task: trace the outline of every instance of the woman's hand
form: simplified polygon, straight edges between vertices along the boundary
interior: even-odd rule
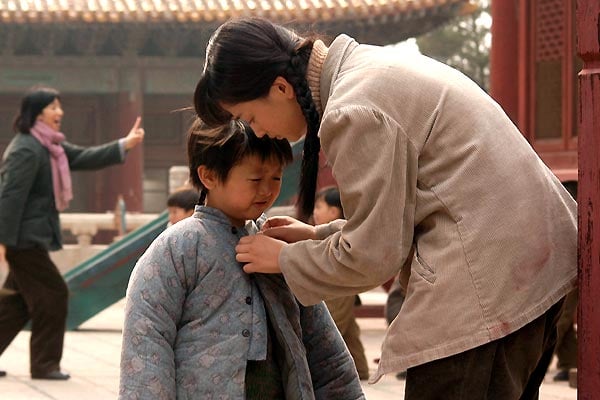
[[[260,234],[242,237],[235,249],[237,254],[236,260],[245,264],[243,268],[244,272],[249,273],[259,272],[260,273],[281,273],[279,262],[279,255],[285,243],[285,242]]]
[[[315,227],[288,216],[278,216],[276,217],[272,217],[267,220],[262,227],[262,233],[267,236],[285,241],[285,242],[290,243],[308,239],[316,239],[316,231]]]
[[[128,134],[125,138],[125,150],[130,150],[138,145],[143,142],[145,132],[144,129],[139,127],[141,122],[141,117],[137,117],[137,118],[132,128]]]

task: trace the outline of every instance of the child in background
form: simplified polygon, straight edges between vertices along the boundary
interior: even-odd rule
[[[172,225],[179,221],[192,215],[194,211],[195,206],[198,202],[199,194],[197,190],[185,187],[183,187],[170,194],[167,200],[167,206],[169,214],[169,224]]]
[[[357,323],[354,313],[354,308],[359,295],[351,295],[328,300],[325,301],[334,321],[346,344],[354,361],[359,376],[361,380],[368,380],[369,376],[369,370],[364,348],[360,338],[360,328]],[[324,188],[316,194],[315,205],[313,212],[313,220],[316,225],[325,224],[344,217],[339,191],[336,187]]]
[[[271,206],[279,194],[283,167],[293,159],[288,141],[256,137],[247,124],[233,121],[223,127],[208,130],[196,123],[188,137],[188,153],[191,183],[200,190],[200,203],[193,216],[177,223],[158,237],[137,263],[128,285],[122,350],[119,398],[124,399],[150,398],[155,399],[365,399],[350,356],[324,304],[306,307],[298,303],[280,274],[246,274],[236,259],[235,247],[241,236],[258,233],[266,218],[263,212]]]

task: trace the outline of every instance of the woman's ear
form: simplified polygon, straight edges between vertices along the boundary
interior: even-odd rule
[[[295,99],[296,98],[294,89],[292,85],[284,78],[278,75],[273,82],[271,88],[271,93],[275,93],[279,95],[283,95],[286,99]]]
[[[207,168],[206,166],[202,165],[197,168],[197,173],[200,180],[206,189],[210,190],[214,188],[218,182],[218,179],[215,172]]]

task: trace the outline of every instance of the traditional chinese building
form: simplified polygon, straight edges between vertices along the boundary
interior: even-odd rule
[[[62,129],[72,143],[86,145],[97,144],[126,135],[137,115],[142,115],[146,138],[143,149],[135,149],[128,157],[127,164],[92,173],[74,173],[75,197],[69,211],[103,212],[113,208],[119,193],[124,196],[128,210],[153,212],[164,209],[168,189],[168,170],[173,164],[186,164],[185,133],[192,113],[183,110],[191,105],[192,94],[201,70],[207,39],[221,23],[232,17],[245,16],[262,16],[303,31],[312,30],[332,36],[345,32],[360,41],[376,44],[394,43],[430,30],[471,7],[467,0],[137,0],[0,0],[0,153],[13,136],[11,125],[23,91],[35,84],[44,84],[60,89],[65,113]]]
[[[563,182],[577,181],[578,112],[579,106],[577,87],[577,75],[583,66],[576,52],[575,15],[575,0],[516,0],[512,1],[492,1],[492,43],[490,68],[491,94],[502,106],[545,162]]]

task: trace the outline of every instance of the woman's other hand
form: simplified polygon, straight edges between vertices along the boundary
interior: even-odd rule
[[[264,235],[290,243],[310,239],[316,239],[316,231],[315,227],[288,216],[275,216],[277,217],[272,217],[267,220],[262,227],[262,232]]]
[[[141,117],[137,117],[137,118],[132,128],[128,134],[125,138],[125,150],[130,150],[138,145],[143,142],[145,132],[143,128],[140,129]]]
[[[281,273],[278,259],[285,242],[260,234],[242,237],[235,249],[237,254],[236,260],[245,264],[243,268],[244,272],[249,273],[259,272],[260,273]]]

